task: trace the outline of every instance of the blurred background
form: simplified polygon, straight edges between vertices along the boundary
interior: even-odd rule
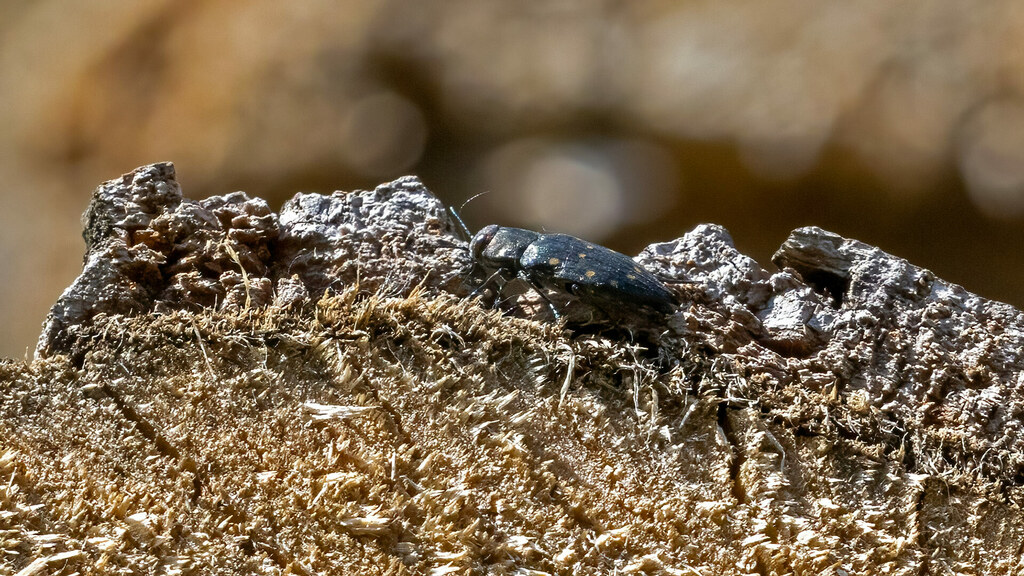
[[[703,221],[729,228],[739,248],[772,269],[769,257],[793,228],[813,224],[881,247],[986,297],[1024,306],[1024,75],[1024,4],[1012,0],[923,2],[701,1],[312,0],[304,2],[203,0],[3,0],[0,14],[0,356],[22,357],[34,343],[49,307],[79,272],[84,249],[79,219],[95,186],[145,163],[173,160],[186,196],[197,198],[239,190],[267,198],[275,209],[296,192],[364,189],[405,174],[418,174],[439,197],[457,206],[475,193],[489,191],[462,211],[471,229],[493,222],[575,234],[633,255],[648,243],[676,238]]]

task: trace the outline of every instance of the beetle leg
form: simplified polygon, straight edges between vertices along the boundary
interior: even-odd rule
[[[535,290],[547,304],[553,315],[556,323],[562,321],[562,316],[559,312],[554,304],[546,294],[542,286],[533,280],[523,271],[519,271],[518,278],[526,282],[530,286]]]
[[[493,273],[470,294],[468,298],[473,298],[480,295],[483,290],[487,287],[497,278],[501,275],[502,271],[499,269]]]

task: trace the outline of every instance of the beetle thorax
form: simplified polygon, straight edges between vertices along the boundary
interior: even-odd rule
[[[470,245],[471,253],[475,261],[482,266],[489,269],[507,269],[514,270],[518,268],[520,259],[527,247],[537,240],[540,234],[530,230],[492,225],[488,225],[475,234]]]

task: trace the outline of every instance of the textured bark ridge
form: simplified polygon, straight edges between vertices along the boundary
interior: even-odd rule
[[[969,469],[1014,485],[1024,484],[1024,323],[1024,314],[1009,305],[988,301],[935,277],[932,273],[874,248],[813,227],[796,230],[773,258],[779,266],[790,267],[837,305],[835,313],[811,314],[808,319],[823,326],[829,344],[807,368],[825,368],[831,364],[840,392],[882,415],[892,434],[902,434],[914,468],[933,474]]]
[[[368,193],[298,194],[283,206],[280,215],[272,213],[265,201],[237,192],[196,201],[183,198],[171,163],[147,165],[98,187],[82,219],[87,252],[83,273],[62,295],[49,314],[36,351],[38,356],[81,352],[75,334],[97,314],[166,313],[172,310],[233,309],[290,303],[322,295],[326,289],[359,283],[366,290],[408,291],[411,282],[454,290],[459,286],[459,263],[465,264],[465,251],[452,235],[443,205],[414,177],[405,177]],[[446,273],[428,274],[433,267]]]
[[[8,572],[155,572],[422,574],[823,574],[1022,573],[1024,541],[1024,315],[1008,305],[987,301],[879,249],[815,228],[796,229],[776,254],[774,274],[737,251],[724,228],[703,224],[677,240],[649,246],[636,260],[676,290],[683,304],[649,337],[602,325],[567,330],[547,320],[528,292],[502,314],[466,297],[467,252],[441,205],[415,178],[406,177],[368,192],[298,195],[278,213],[240,192],[196,202],[183,198],[169,163],[144,167],[99,187],[85,216],[86,260],[83,273],[53,307],[32,363],[0,362],[0,474],[8,480],[0,501],[0,542]]]

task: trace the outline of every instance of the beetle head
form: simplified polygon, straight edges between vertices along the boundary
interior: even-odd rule
[[[474,260],[480,262],[484,252],[493,239],[500,227],[496,225],[492,224],[486,226],[477,232],[472,238],[470,244],[470,251]]]

